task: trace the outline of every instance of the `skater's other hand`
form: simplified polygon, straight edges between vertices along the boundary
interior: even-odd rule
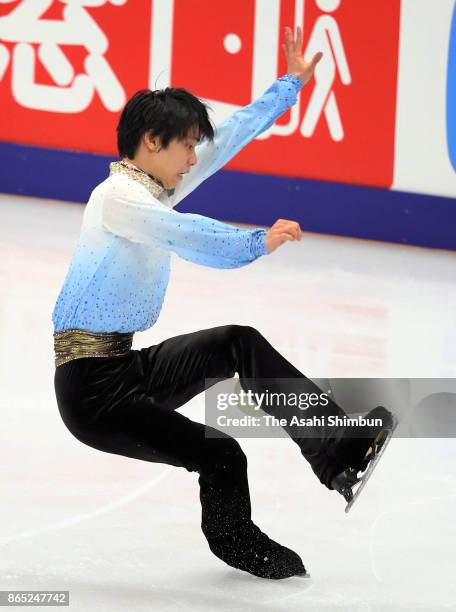
[[[310,62],[305,62],[302,50],[303,41],[302,36],[302,29],[297,27],[296,39],[294,38],[293,31],[288,25],[285,29],[285,43],[281,45],[286,55],[287,63],[287,72],[297,77],[305,84],[310,80],[314,72],[316,64],[318,63],[323,55],[323,53],[319,52],[315,54]]]
[[[266,234],[265,245],[269,253],[273,251],[282,244],[287,241],[301,240],[302,232],[298,223],[294,221],[279,219],[274,223]]]

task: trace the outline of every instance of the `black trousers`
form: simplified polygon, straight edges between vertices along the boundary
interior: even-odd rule
[[[246,458],[237,440],[221,433],[214,437],[208,434],[209,427],[189,419],[175,410],[205,389],[207,378],[226,379],[238,373],[244,391],[264,392],[262,379],[277,379],[276,391],[280,391],[280,379],[290,379],[290,384],[297,393],[321,392],[318,388],[277,352],[258,331],[248,326],[229,325],[178,336],[141,350],[131,350],[127,356],[110,358],[81,358],[59,366],[55,372],[55,389],[60,414],[67,428],[82,442],[99,450],[148,461],[170,464],[198,472],[202,510],[202,529],[212,549],[249,527],[251,514]],[[321,430],[312,437],[297,437],[300,431],[290,428],[287,432],[298,445],[320,481],[329,488],[331,480],[341,469],[337,455],[337,442],[342,432]],[[308,408],[305,417],[346,414],[331,400],[326,407]],[[283,416],[283,407],[263,408],[276,417]]]

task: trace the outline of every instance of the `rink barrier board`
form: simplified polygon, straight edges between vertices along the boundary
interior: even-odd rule
[[[436,248],[456,250],[456,199],[345,184],[222,170],[207,180],[175,208],[182,212],[193,212],[224,220],[247,224],[270,226],[278,217],[297,220],[305,231]],[[53,149],[25,146],[5,142],[0,144],[2,167],[0,178],[0,191],[9,194],[79,202],[86,202],[92,189],[107,176],[109,163],[113,158],[99,155]]]

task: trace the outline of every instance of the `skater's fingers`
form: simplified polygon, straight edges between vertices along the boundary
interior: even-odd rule
[[[296,223],[296,222],[292,220],[278,218],[273,225],[274,226],[279,226],[283,225]]]
[[[285,226],[281,228],[281,231],[286,233],[292,235],[294,240],[300,240],[300,229],[297,223],[290,223]]]
[[[276,238],[283,235],[288,234],[292,236],[293,236],[293,232],[292,232],[290,227],[286,226],[279,226],[275,225],[270,228],[270,229],[268,233]]]
[[[290,27],[286,26],[285,29],[285,45],[284,43],[285,50],[287,54],[291,53],[292,49],[293,41],[293,35],[292,31]]]
[[[277,228],[279,230],[288,232],[292,234],[296,240],[300,240],[302,236],[302,232],[298,222],[293,221],[280,219],[274,224],[273,228]]]
[[[297,222],[290,222],[290,228],[293,233],[293,234],[297,240],[300,240],[302,236],[301,228]]]
[[[317,52],[313,57],[311,61],[312,70],[313,69],[314,69],[316,65],[321,59],[323,55],[323,53],[321,52]]]
[[[302,54],[302,49],[303,41],[302,30],[300,26],[298,26],[297,29],[297,34],[296,39],[295,50],[300,54]]]
[[[293,241],[296,239],[292,232],[288,230],[275,228],[271,228],[268,232],[266,236],[265,245],[268,252],[272,252],[280,246],[287,241]]]
[[[282,243],[286,241],[291,241],[295,240],[295,237],[292,232],[288,231],[280,231],[275,234],[275,237],[279,239]]]

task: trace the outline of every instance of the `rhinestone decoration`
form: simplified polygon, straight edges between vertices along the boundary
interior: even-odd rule
[[[117,173],[121,173],[126,174],[130,178],[140,183],[147,188],[150,193],[155,197],[158,198],[160,194],[166,190],[159,180],[153,177],[142,170],[131,164],[123,160],[121,161],[110,163],[110,175]]]

